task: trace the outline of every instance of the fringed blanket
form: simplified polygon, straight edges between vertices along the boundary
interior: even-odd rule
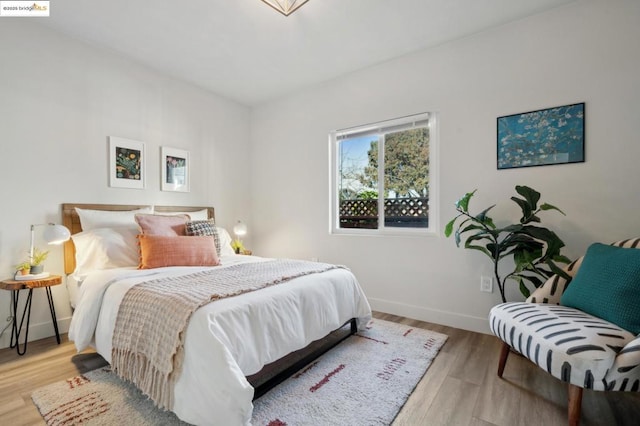
[[[235,265],[228,267],[199,272],[183,276],[153,280],[136,285],[127,291],[120,305],[113,336],[112,368],[121,377],[134,383],[161,408],[172,409],[174,400],[173,389],[181,370],[185,332],[191,315],[200,307],[215,300],[237,295],[281,283],[305,275],[323,272],[340,266],[322,263],[293,260],[274,260]]]

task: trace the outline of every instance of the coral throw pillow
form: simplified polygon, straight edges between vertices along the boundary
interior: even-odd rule
[[[168,236],[150,235],[140,234],[138,238],[140,245],[140,260],[139,269],[149,269],[172,266],[215,266],[219,265],[219,259],[215,248],[214,237],[210,236]]]

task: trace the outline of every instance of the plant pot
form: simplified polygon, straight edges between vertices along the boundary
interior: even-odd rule
[[[30,273],[30,269],[21,269],[23,270],[19,270],[19,274],[22,275],[26,275]]]
[[[39,274],[43,272],[44,270],[44,265],[32,265],[30,269],[30,273],[36,275],[34,274]]]

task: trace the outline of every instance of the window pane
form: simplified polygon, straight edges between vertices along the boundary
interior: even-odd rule
[[[429,113],[422,113],[335,131],[331,134],[332,172],[332,204],[331,226],[332,232],[359,235],[427,235],[435,232],[435,220],[429,220],[430,186],[437,182],[430,182],[429,172],[431,151],[435,151],[437,141],[431,140],[431,136],[436,134],[436,116]]]
[[[338,143],[338,186],[339,208],[339,228],[357,228],[378,229],[378,195],[377,162],[378,136],[369,135],[367,136],[344,139]],[[375,156],[375,162],[370,160]]]
[[[384,142],[385,208],[385,227],[411,227],[428,228],[429,146],[429,129],[425,127],[386,134]]]

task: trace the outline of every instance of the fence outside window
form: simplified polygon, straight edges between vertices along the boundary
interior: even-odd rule
[[[399,227],[428,228],[428,197],[408,197],[406,198],[386,198],[384,201],[384,210],[385,227]],[[339,209],[339,218],[340,228],[378,229],[378,199],[373,199],[354,199],[340,200]]]

